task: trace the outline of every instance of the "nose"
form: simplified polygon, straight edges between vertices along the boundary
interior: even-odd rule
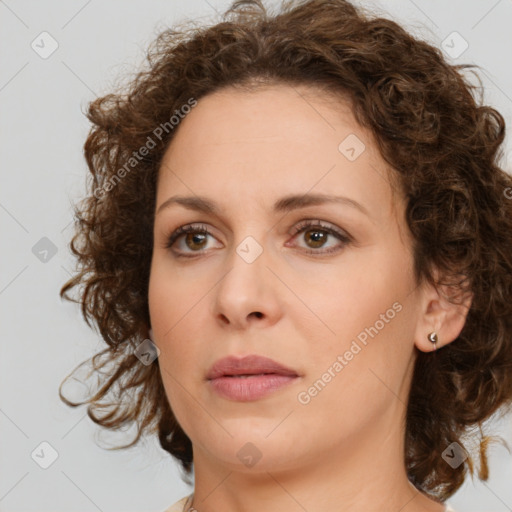
[[[214,316],[223,327],[229,326],[237,330],[247,328],[252,324],[262,327],[271,325],[277,322],[282,315],[281,304],[279,298],[279,289],[280,282],[272,271],[267,266],[268,261],[264,252],[256,259],[249,264],[234,250],[227,263],[229,268],[213,291],[214,299],[212,304]]]

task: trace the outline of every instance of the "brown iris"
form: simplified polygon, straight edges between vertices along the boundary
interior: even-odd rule
[[[321,247],[325,240],[328,235],[322,231],[317,229],[312,229],[305,232],[306,235],[310,233],[316,234],[312,237],[313,243],[316,245],[313,245],[314,248]]]
[[[193,247],[188,242],[192,242],[197,245],[197,249],[200,249],[205,245],[206,241],[207,234],[203,233],[190,233],[186,234],[186,244],[189,248],[193,249]],[[199,242],[197,241],[199,238]]]

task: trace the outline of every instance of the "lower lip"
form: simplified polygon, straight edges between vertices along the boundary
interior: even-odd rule
[[[216,378],[209,381],[214,390],[221,396],[228,399],[238,401],[254,401],[265,397],[280,389],[296,379],[297,376],[274,374],[264,374],[244,377],[228,376]]]

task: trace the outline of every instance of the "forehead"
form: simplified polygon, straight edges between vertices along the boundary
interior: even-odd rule
[[[304,86],[274,85],[248,91],[231,87],[225,88],[201,98],[192,110],[181,122],[163,158],[159,176],[159,196],[174,191],[229,198],[230,191],[246,200],[264,193],[271,199],[274,192],[276,196],[284,193],[305,193],[310,190],[326,193],[336,190],[363,202],[375,203],[379,207],[389,209],[392,192],[387,176],[389,169],[377,150],[371,134],[356,122],[349,101],[322,90]],[[166,199],[159,197],[159,203]]]
[[[256,87],[249,90],[232,87],[226,87],[207,95],[199,100],[197,105],[180,125],[173,142],[180,143],[180,139],[187,138],[187,144],[197,147],[220,144],[238,139],[246,141],[250,139],[255,143],[273,138],[289,142],[324,138],[326,133],[347,130],[362,130],[355,121],[349,100],[341,95],[336,96],[329,92],[304,85],[291,85],[277,84]]]

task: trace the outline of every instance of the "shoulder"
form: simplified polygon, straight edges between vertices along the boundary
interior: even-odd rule
[[[446,503],[446,508],[444,512],[456,512],[451,506],[450,504]]]
[[[162,512],[183,512],[183,511],[188,500],[190,496],[186,496],[181,499],[172,505],[164,511]]]

